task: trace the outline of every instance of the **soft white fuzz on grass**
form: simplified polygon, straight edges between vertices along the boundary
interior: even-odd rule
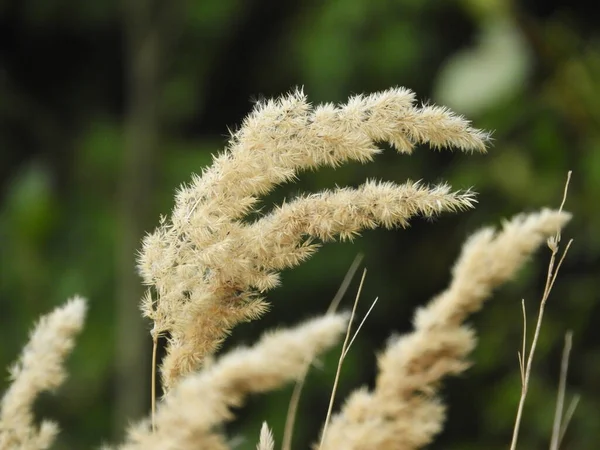
[[[67,376],[62,363],[73,347],[75,335],[81,330],[85,318],[86,306],[85,300],[79,297],[74,297],[63,306],[56,309],[51,313],[41,318],[31,333],[29,342],[24,348],[18,360],[10,369],[12,382],[2,399],[0,414],[0,449],[15,449],[30,450],[45,449],[51,446],[58,431],[58,426],[51,421],[43,420],[39,426],[35,423],[32,410],[35,399],[41,392],[55,390]]]
[[[275,331],[264,335],[256,345],[250,348],[240,348],[229,352],[199,372],[183,378],[160,404],[156,413],[155,430],[151,432],[148,420],[131,429],[124,450],[143,449],[197,449],[214,450],[227,448],[226,441],[217,428],[222,423],[234,418],[230,408],[240,406],[247,395],[273,390],[290,381],[300,378],[304,373],[307,363],[337,343],[346,329],[347,315],[333,314],[310,320],[292,329]]]
[[[379,226],[405,227],[410,217],[419,213],[427,216],[471,207],[474,201],[472,192],[453,192],[445,185],[430,187],[409,183],[403,185],[369,182],[356,189],[340,189],[295,199],[251,224],[242,221],[247,214],[255,212],[258,199],[279,184],[294,180],[300,171],[326,166],[337,166],[348,161],[368,162],[381,151],[374,143],[387,141],[401,153],[411,153],[416,144],[428,144],[435,148],[456,147],[464,151],[484,151],[490,135],[470,126],[469,122],[446,109],[434,106],[417,106],[412,92],[401,87],[366,96],[357,96],[340,106],[329,104],[312,107],[301,91],[259,104],[233,135],[226,151],[215,157],[212,165],[179,190],[171,217],[162,219],[160,228],[145,238],[139,261],[139,267],[145,283],[152,287],[142,301],[143,314],[154,321],[153,338],[163,335],[168,337],[167,354],[161,367],[163,388],[168,391],[180,377],[198,368],[206,356],[213,353],[236,323],[257,318],[267,309],[261,294],[279,284],[279,270],[297,265],[311,255],[322,241],[351,238],[363,230]]]
[[[260,433],[259,441],[257,445],[257,450],[273,450],[275,445],[273,435],[266,422],[263,422]]]
[[[445,408],[436,395],[442,377],[463,372],[469,364],[466,358],[476,344],[474,331],[462,324],[469,314],[479,309],[494,288],[511,278],[539,245],[563,227],[570,218],[569,214],[557,211],[543,210],[538,213],[517,216],[504,224],[499,232],[491,228],[484,228],[468,239],[452,272],[453,277],[450,286],[416,313],[413,332],[390,342],[378,360],[379,371],[374,391],[361,389],[351,395],[340,413],[334,417],[326,431],[320,450],[393,450],[409,450],[421,448],[431,443],[435,435],[441,430],[445,416]]]

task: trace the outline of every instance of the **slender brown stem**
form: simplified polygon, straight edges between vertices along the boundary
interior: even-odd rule
[[[152,431],[155,432],[155,422],[156,400],[156,367],[157,345],[158,340],[156,336],[153,336],[152,366],[151,371],[151,413]]]
[[[376,297],[365,315],[361,321],[347,347],[342,356],[342,358],[345,358],[349,351],[354,341],[358,335],[361,329],[377,302],[379,297]]]
[[[331,416],[334,401],[337,388],[346,350],[350,339],[350,333],[353,320],[356,314],[356,310],[366,275],[367,270],[364,269],[356,296],[348,325],[346,334],[339,359],[329,404],[320,442],[319,449],[322,448],[325,438],[326,433]]]
[[[329,306],[326,313],[331,314],[335,313],[343,297],[347,291],[349,286],[352,281],[357,270],[361,263],[364,258],[364,254],[360,253],[355,257],[352,263],[345,276]]]
[[[572,346],[572,331],[568,331],[565,336],[565,341],[562,358],[558,391],[557,402],[554,419],[552,435],[551,439],[550,450],[558,450],[561,434],[564,409],[564,401],[566,389],[566,384],[570,353]]]
[[[311,361],[308,361],[301,378],[295,385],[289,404],[288,409],[282,442],[282,450],[291,450],[291,446],[293,435],[293,431],[301,395],[310,366]],[[339,288],[330,304],[326,314],[334,314],[347,290],[364,256],[363,254],[359,253],[354,260],[347,272]]]
[[[519,362],[521,375],[521,382],[524,383],[525,377],[525,367],[526,353],[527,331],[527,322],[526,309],[524,299],[522,300],[523,328],[523,332],[522,349],[520,353],[518,354],[519,358]]]
[[[572,242],[572,238],[568,243],[555,269],[556,260],[559,250],[558,246],[561,238],[560,229],[556,235],[548,240],[548,245],[551,250],[551,255],[548,267],[544,290],[540,304],[534,333],[525,368],[524,377],[522,374],[522,383],[521,394],[515,421],[511,443],[510,450],[516,449],[521,421],[528,390],[532,367],[535,352],[540,332],[544,314],[545,306],[555,281],[561,265]],[[562,211],[567,195],[572,172],[569,171],[567,177],[562,200],[559,211]]]
[[[287,415],[282,444],[282,450],[291,450],[291,446],[293,435],[293,431],[301,394],[303,389],[308,371],[311,364],[307,364],[302,375],[302,378],[296,383],[291,397]]]
[[[565,419],[560,431],[560,434],[558,444],[558,448],[560,448],[563,439],[569,424],[580,400],[581,399],[580,395],[576,395],[571,401],[565,415]]]
[[[539,308],[537,321],[532,342],[530,347],[524,376],[522,382],[521,394],[514,426],[512,440],[510,449],[515,450],[516,448],[521,420],[528,389],[532,366],[536,348],[541,328],[546,302],[550,293],[551,286],[551,282],[553,275],[552,270],[554,266],[554,262],[556,257],[556,250],[553,250],[548,270],[547,281]]]

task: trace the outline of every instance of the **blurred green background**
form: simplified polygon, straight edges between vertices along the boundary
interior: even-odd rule
[[[413,89],[422,101],[444,104],[469,117],[479,127],[494,130],[494,144],[487,156],[420,150],[409,158],[387,151],[373,164],[302,174],[299,184],[284,186],[265,201],[266,206],[298,192],[361,183],[367,176],[400,182],[408,178],[449,182],[456,188],[474,187],[480,194],[476,210],[431,221],[415,220],[409,230],[368,232],[354,243],[326,245],[309,263],[283,274],[283,286],[269,294],[273,309],[263,320],[237,327],[226,346],[250,343],[265,329],[323,313],[356,254],[362,251],[368,274],[358,315],[363,315],[375,296],[380,298],[347,359],[337,398],[342,399],[356,386],[374,383],[375,354],[390,334],[409,330],[412,311],[446,286],[450,268],[464,238],[479,227],[523,211],[559,205],[568,169],[574,172],[566,208],[575,215],[564,235],[575,239],[548,305],[521,433],[521,448],[548,448],[564,332],[571,328],[574,338],[567,395],[583,395],[564,442],[563,449],[594,449],[600,441],[600,279],[600,208],[596,207],[600,192],[600,44],[592,2],[557,0],[454,0],[344,0],[287,2],[262,0],[174,1],[7,0],[0,2],[0,367],[6,367],[18,354],[35,319],[77,292],[90,299],[88,323],[69,362],[70,378],[55,395],[44,395],[35,406],[39,414],[58,420],[63,430],[56,448],[87,448],[119,439],[128,423],[145,415],[149,408],[149,324],[139,318],[137,303],[142,291],[135,269],[135,254],[144,232],[154,229],[160,213],[169,213],[175,188],[210,163],[210,155],[224,147],[229,129],[237,127],[256,99],[279,95],[302,85],[312,102],[342,102],[350,95],[401,85]],[[481,336],[472,367],[463,377],[447,381],[442,394],[449,405],[448,422],[432,449],[507,449],[521,387],[517,358],[522,333],[521,298],[533,320],[542,289],[549,253],[546,248],[471,321]],[[325,413],[338,356],[332,351],[310,375],[301,401],[294,448],[305,448],[316,439]],[[227,430],[239,449],[254,449],[261,422],[267,419],[280,443],[291,388],[251,399]],[[355,279],[344,303],[349,308],[358,283]]]

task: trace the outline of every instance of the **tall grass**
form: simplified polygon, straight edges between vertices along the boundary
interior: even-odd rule
[[[375,144],[384,140],[402,154],[411,154],[417,145],[485,152],[490,134],[472,127],[468,121],[443,107],[418,105],[412,92],[402,87],[370,95],[351,97],[346,104],[312,106],[301,91],[258,104],[211,165],[178,190],[172,215],[161,218],[159,227],[145,238],[139,256],[139,270],[148,289],[141,303],[143,315],[153,322],[152,410],[147,418],[131,427],[119,449],[230,449],[222,424],[235,418],[231,408],[240,406],[248,395],[276,389],[288,382],[302,379],[311,362],[346,336],[339,367],[353,338],[348,314],[331,312],[289,329],[267,333],[256,345],[215,356],[220,344],[238,323],[258,319],[269,309],[265,294],[279,285],[279,271],[301,264],[329,240],[353,240],[363,230],[377,227],[403,228],[414,215],[430,216],[472,208],[476,202],[474,191],[454,191],[446,184],[430,186],[409,181],[403,184],[371,180],[356,188],[343,187],[293,199],[251,222],[243,219],[257,212],[257,201],[279,184],[293,181],[300,171],[327,166],[335,167],[351,160],[367,163],[382,151]],[[430,444],[442,428],[447,410],[437,392],[444,377],[461,373],[469,367],[468,357],[475,345],[475,331],[464,323],[470,314],[480,309],[496,287],[510,279],[542,243],[559,232],[571,216],[561,210],[544,210],[508,219],[499,229],[485,227],[469,236],[453,268],[450,285],[414,314],[414,331],[389,342],[379,355],[377,380],[372,390],[358,389],[349,396],[341,410],[328,412],[320,438],[315,435],[318,449],[418,449]],[[0,422],[0,449],[43,449],[51,446],[58,427],[45,421],[37,426],[31,408],[37,393],[54,388],[64,379],[62,364],[83,321],[85,302],[78,298],[40,320],[12,373],[14,381],[2,399]],[[162,392],[159,400],[155,391],[156,349],[159,339],[166,339],[166,355],[159,364]],[[260,450],[272,449],[278,440],[265,424],[256,439]],[[282,440],[289,449],[289,435]]]

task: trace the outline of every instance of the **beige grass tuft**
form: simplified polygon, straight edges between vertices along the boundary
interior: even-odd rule
[[[168,339],[161,375],[165,394],[155,412],[155,393],[150,417],[129,428],[125,444],[114,448],[125,450],[226,450],[231,447],[222,431],[224,423],[233,419],[233,408],[241,406],[248,395],[273,390],[290,381],[301,379],[312,361],[346,335],[319,450],[414,450],[429,445],[442,428],[446,410],[437,393],[444,377],[463,372],[469,365],[467,358],[477,342],[474,331],[463,323],[470,314],[478,310],[496,287],[513,277],[529,256],[568,222],[570,214],[549,210],[515,216],[498,230],[486,227],[468,238],[454,267],[450,286],[415,313],[414,332],[391,340],[378,359],[378,374],[374,390],[359,389],[352,393],[339,413],[331,416],[335,390],[345,354],[352,343],[347,315],[331,312],[293,328],[266,333],[253,348],[238,348],[215,359],[215,350],[236,324],[260,317],[268,307],[262,295],[279,284],[279,271],[298,265],[313,254],[322,243],[337,239],[352,239],[365,229],[406,227],[414,214],[429,216],[471,208],[476,200],[472,191],[453,191],[445,184],[430,187],[420,183],[397,184],[370,180],[356,188],[339,188],[293,199],[250,222],[247,214],[257,212],[258,199],[283,182],[293,181],[301,171],[326,166],[335,167],[348,161],[370,162],[380,151],[376,142],[389,142],[399,153],[410,154],[418,144],[485,152],[489,134],[471,127],[468,121],[442,107],[415,104],[415,95],[407,89],[397,88],[366,96],[351,97],[346,104],[311,106],[301,91],[259,104],[230,139],[227,150],[215,157],[212,165],[179,190],[171,217],[163,217],[157,230],[145,238],[139,260],[139,269],[149,289],[140,304],[144,315],[153,320],[154,351],[161,335]],[[51,421],[35,423],[31,407],[38,393],[56,389],[65,377],[64,360],[84,322],[86,302],[77,296],[39,321],[11,374],[13,381],[2,399],[0,410],[0,449],[36,450],[51,447],[59,428]],[[266,421],[261,429],[256,450],[273,450],[275,441]],[[561,422],[563,400],[560,396],[552,447],[558,447],[564,429]],[[548,241],[553,253],[548,276],[550,288],[558,272],[552,270],[560,234]],[[291,447],[291,419],[282,440],[284,449]],[[521,357],[522,374],[529,373],[539,322],[526,371]],[[567,367],[564,362],[560,385],[564,388]],[[549,291],[547,287],[540,309],[540,316]],[[518,435],[519,413],[514,432]]]
[[[39,320],[32,332],[28,343],[24,348],[18,360],[10,369],[12,382],[2,399],[0,414],[0,450],[14,449],[31,450],[46,449],[51,446],[58,432],[58,426],[53,422],[44,419],[39,426],[35,424],[32,408],[35,398],[44,391],[51,391],[60,386],[67,375],[63,366],[64,360],[73,347],[75,335],[82,329],[86,310],[86,301],[80,297],[74,297],[65,304]]]
[[[489,135],[470,126],[469,122],[446,109],[434,106],[416,106],[414,94],[407,89],[397,88],[370,95],[353,97],[345,104],[311,106],[301,91],[258,105],[231,139],[227,150],[215,158],[212,165],[179,190],[171,217],[162,219],[160,228],[145,238],[138,265],[146,284],[152,286],[142,303],[143,314],[154,321],[153,338],[163,335],[168,337],[167,354],[162,365],[162,386],[167,392],[180,377],[198,368],[206,356],[213,354],[229,331],[238,323],[258,318],[267,308],[261,294],[279,285],[279,270],[295,266],[312,255],[323,241],[352,238],[363,230],[378,227],[404,227],[414,214],[430,215],[469,208],[474,204],[473,192],[453,192],[445,185],[430,187],[412,182],[401,185],[371,181],[355,189],[344,188],[295,199],[250,224],[241,221],[247,214],[255,211],[258,198],[282,183],[294,180],[300,171],[326,166],[337,166],[348,161],[368,162],[381,151],[374,143],[382,141],[390,143],[399,153],[411,153],[417,144],[428,144],[435,148],[456,147],[464,151],[484,151]]]
[[[497,232],[491,228],[484,228],[468,239],[452,272],[453,277],[450,286],[416,313],[413,332],[390,342],[378,360],[379,372],[373,392],[361,389],[351,395],[340,413],[333,418],[325,432],[321,450],[368,450],[409,450],[421,448],[431,443],[434,436],[440,432],[445,416],[445,408],[437,396],[440,381],[446,376],[461,373],[470,365],[466,358],[475,345],[475,333],[463,324],[468,315],[479,309],[492,290],[514,276],[526,259],[547,239],[563,227],[570,218],[569,214],[557,211],[543,210],[538,213],[517,216],[504,224],[502,230]]]
[[[156,430],[152,432],[147,421],[131,429],[123,450],[171,448],[181,450],[202,448],[207,450],[227,448],[225,439],[215,427],[233,418],[230,408],[239,406],[248,394],[270,391],[303,376],[308,361],[312,361],[316,356],[336,344],[345,331],[348,316],[338,313],[311,320],[295,328],[268,333],[253,347],[233,350],[199,372],[182,379],[161,403],[156,414]]]

